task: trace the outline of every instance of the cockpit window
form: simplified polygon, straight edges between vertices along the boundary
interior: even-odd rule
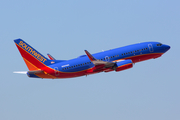
[[[158,46],[162,46],[162,44],[160,43],[158,44],[156,45]]]

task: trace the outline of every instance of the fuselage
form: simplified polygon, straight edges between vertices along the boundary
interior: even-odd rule
[[[113,62],[118,62],[122,60],[130,59],[134,63],[140,62],[146,60],[160,57],[163,54],[170,49],[170,46],[156,42],[142,42],[144,43],[140,43],[122,47],[105,51],[93,54],[92,55],[97,59],[102,61]],[[95,66],[90,60],[87,55],[82,55],[82,56],[69,60],[64,61],[52,60],[51,63],[53,63],[46,68],[42,68],[42,70],[46,71],[49,75],[54,76],[54,78],[69,78],[92,74],[100,72],[106,71],[106,69],[104,69],[93,71],[93,67]]]

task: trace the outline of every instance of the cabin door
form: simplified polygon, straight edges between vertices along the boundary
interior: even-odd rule
[[[55,71],[55,76],[59,76],[58,67],[54,67]]]
[[[106,55],[105,59],[108,63],[110,57],[108,55],[107,57]]]
[[[149,50],[151,52],[155,51],[153,49],[153,48],[152,44],[148,44]]]

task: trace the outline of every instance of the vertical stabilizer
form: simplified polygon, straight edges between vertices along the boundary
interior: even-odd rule
[[[36,50],[24,41],[21,39],[18,39],[14,40],[14,41],[25,62],[27,66],[30,71],[34,70],[38,70],[42,68],[47,66],[49,63],[49,59],[44,56],[41,54]]]

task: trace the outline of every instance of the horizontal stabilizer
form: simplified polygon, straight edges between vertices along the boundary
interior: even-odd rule
[[[46,55],[52,60],[54,60],[56,59],[49,54]]]

